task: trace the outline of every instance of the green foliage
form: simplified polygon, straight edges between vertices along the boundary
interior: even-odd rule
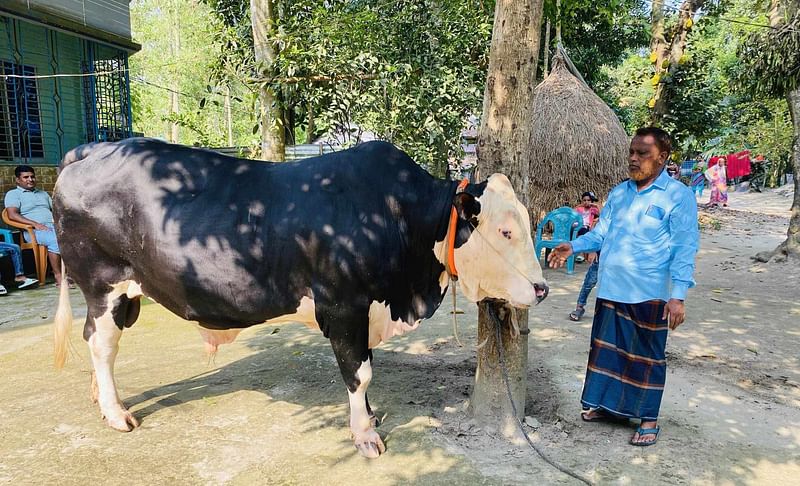
[[[763,16],[753,19],[752,0],[735,0],[716,4],[697,19],[688,38],[686,52],[680,63],[670,74],[659,79],[671,100],[664,118],[664,127],[673,133],[677,157],[691,156],[698,151],[708,154],[727,153],[746,149],[765,155],[775,168],[789,160],[792,134],[792,128],[785,100],[768,96],[763,93],[738,89],[732,80],[742,76],[758,81],[762,78],[758,72],[742,68],[739,45],[754,32],[765,30],[756,26],[725,20],[729,19],[754,24],[765,23]],[[648,122],[647,104],[654,92],[654,86],[650,83],[656,70],[648,58],[649,53],[645,48],[630,53],[620,65],[604,67],[602,73],[607,79],[598,84],[600,93],[612,104],[629,131]]]
[[[663,81],[671,103],[664,117],[663,126],[672,132],[679,145],[687,149],[697,149],[691,145],[692,140],[705,140],[713,137],[734,122],[731,118],[738,109],[738,100],[733,97],[730,91],[727,74],[731,65],[736,63],[735,51],[736,41],[730,30],[730,25],[707,16],[695,25],[689,37],[684,61]]]
[[[638,128],[647,124],[650,115],[647,106],[647,102],[653,95],[653,86],[649,81],[652,71],[652,66],[646,55],[644,55],[640,52],[629,52],[627,57],[617,66],[609,65],[603,66],[596,89],[599,95],[608,103],[618,116],[629,134]]]
[[[590,86],[595,88],[608,81],[603,76],[603,66],[616,66],[622,61],[629,50],[648,44],[649,38],[649,0],[611,0],[600,2],[589,0],[561,0],[562,40],[570,55],[571,60]],[[544,6],[545,17],[550,20],[553,31],[550,44],[555,47],[556,0],[546,0]]]
[[[315,134],[347,132],[355,126],[375,133],[407,150],[415,160],[436,174],[443,175],[449,158],[458,156],[460,151],[460,133],[468,114],[480,112],[491,29],[492,6],[476,0],[436,0],[387,2],[383,0],[310,0],[276,1],[277,56],[263,83],[271,84],[294,125],[292,134],[306,133],[309,115],[314,116]],[[233,0],[207,0],[226,29],[216,37],[224,46],[214,71],[217,79],[242,78],[242,72],[254,76],[260,73],[248,55],[252,45],[247,6],[250,2]]]
[[[132,102],[134,117],[134,130],[153,137],[168,138],[170,122],[181,126],[179,142],[190,145],[196,144],[215,146],[228,145],[225,125],[223,87],[208,84],[222,47],[216,34],[222,26],[205,5],[194,0],[134,0],[131,4],[131,17],[134,39],[142,44],[142,50],[130,58]],[[241,84],[233,86],[234,144],[246,144],[256,137],[250,134],[252,111],[247,109],[248,92]],[[170,91],[178,92],[179,113],[171,113]],[[175,43],[176,32],[179,40]]]
[[[739,47],[738,55],[742,63],[741,68],[736,71],[735,81],[740,88],[756,93],[772,96],[783,96],[800,85],[800,9],[798,9],[791,18],[777,29],[763,30],[752,33]]]
[[[443,176],[449,159],[460,156],[460,132],[469,114],[480,115],[494,11],[494,2],[477,0],[275,0],[277,57],[268,72],[254,64],[249,0],[134,0],[131,4],[135,39],[143,44],[143,51],[131,57],[133,98],[137,130],[164,138],[170,121],[181,125],[181,143],[226,146],[223,97],[228,87],[232,92],[235,145],[256,144],[256,91],[260,83],[270,84],[286,114],[287,140],[299,143],[326,133],[370,131],[401,146],[430,171]],[[764,15],[753,18],[754,0],[714,1],[698,16],[689,36],[686,54],[670,74],[660,79],[672,100],[664,123],[675,135],[678,152],[751,150],[770,159],[776,172],[790,159],[791,125],[784,99],[775,96],[776,89],[791,86],[798,78],[797,36],[723,20],[766,23]],[[576,65],[592,88],[614,109],[629,132],[647,123],[655,70],[649,59],[649,0],[562,0],[563,41]],[[180,91],[181,111],[170,115],[168,88]],[[177,25],[180,31],[180,52],[170,55],[170,31]],[[555,0],[545,0],[545,10],[555,30]],[[763,53],[767,42],[777,43],[773,53]],[[667,27],[675,19],[668,14]],[[308,134],[310,118],[315,126]]]

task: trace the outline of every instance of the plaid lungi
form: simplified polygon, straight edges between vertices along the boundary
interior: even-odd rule
[[[662,318],[665,304],[661,299],[634,304],[619,303],[598,298],[591,333],[591,345],[585,382],[581,400],[584,408],[599,408],[620,416],[653,420],[658,417],[666,376],[665,349],[668,331],[667,321]]]

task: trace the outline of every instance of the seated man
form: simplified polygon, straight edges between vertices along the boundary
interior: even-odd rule
[[[25,165],[15,167],[15,172],[17,187],[7,192],[4,201],[10,219],[16,222],[33,226],[36,238],[38,243],[47,247],[50,265],[54,274],[57,287],[61,282],[61,264],[60,253],[54,230],[52,210],[52,201],[50,195],[46,192],[36,188],[36,180],[33,167]]]
[[[15,273],[15,283],[17,284],[17,288],[22,289],[32,286],[39,281],[35,279],[27,278],[24,273],[21,254],[21,251],[18,245],[11,243],[0,241],[0,253],[11,257]],[[2,279],[0,275],[0,295],[7,295],[7,289],[2,284]]]

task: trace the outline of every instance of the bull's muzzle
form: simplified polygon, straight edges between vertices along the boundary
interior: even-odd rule
[[[539,304],[548,296],[549,292],[549,286],[544,282],[540,282],[538,283],[534,283],[534,286],[536,298],[536,303]]]

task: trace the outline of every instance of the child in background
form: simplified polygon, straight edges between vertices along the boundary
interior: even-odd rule
[[[593,288],[596,286],[598,278],[599,262],[599,252],[589,254],[587,260],[590,264],[589,268],[588,268],[577,300],[576,309],[569,314],[569,319],[573,321],[580,321],[585,313],[585,308],[587,304],[588,298]]]
[[[583,226],[577,231],[577,236],[582,235],[591,230],[594,226],[599,218],[600,210],[596,203],[597,203],[598,199],[592,191],[585,191],[581,197],[581,204],[574,208],[583,217]],[[586,259],[586,255],[576,256],[576,261],[581,262]]]
[[[587,270],[581,290],[579,294],[575,310],[568,315],[571,321],[579,321],[584,314],[588,298],[590,293],[597,283],[599,263],[599,252],[597,253],[590,253],[584,258],[591,264]],[[592,229],[599,218],[600,210],[596,203],[598,199],[592,191],[583,192],[581,199],[582,204],[574,209],[583,217],[583,227],[578,230],[578,235],[584,234]]]
[[[581,204],[574,209],[583,217],[583,226],[582,231],[578,234],[584,234],[594,227],[599,216],[600,212],[599,208],[596,203],[598,199],[592,191],[585,191],[581,197]]]
[[[692,170],[691,187],[697,197],[702,197],[705,184],[705,176],[703,173],[702,169],[699,165],[695,165]]]

